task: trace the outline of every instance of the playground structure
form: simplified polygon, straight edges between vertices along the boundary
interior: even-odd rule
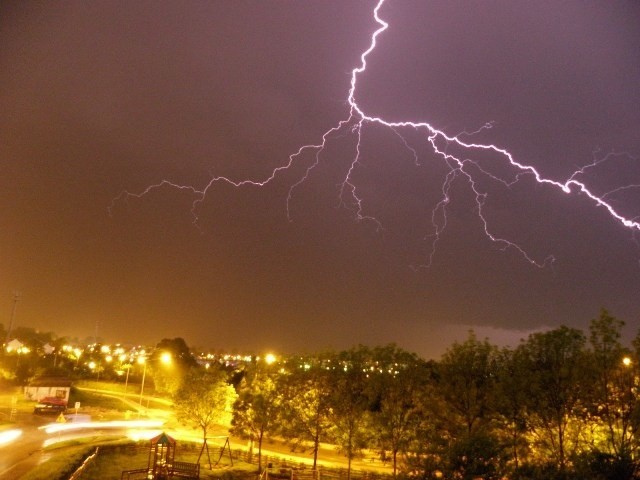
[[[209,469],[212,469],[219,464],[226,450],[228,453],[230,464],[233,467],[233,459],[230,445],[228,436],[218,436],[214,437],[205,437],[197,461],[198,465],[200,462],[200,460],[205,450],[207,455]],[[212,463],[209,449],[208,440],[212,440],[215,439],[225,439],[224,443],[217,460],[215,464]]]
[[[150,440],[150,445],[147,468],[122,471],[121,480],[161,480],[180,479],[199,480],[200,476],[200,467],[199,463],[192,463],[175,461],[176,444],[175,440],[164,432]]]

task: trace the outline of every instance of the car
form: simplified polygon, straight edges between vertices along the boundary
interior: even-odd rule
[[[34,414],[57,414],[65,412],[67,404],[65,400],[57,398],[51,397],[45,397],[36,404],[34,408]]]

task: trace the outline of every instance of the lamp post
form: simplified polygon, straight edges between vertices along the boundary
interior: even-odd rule
[[[147,358],[145,357],[138,357],[138,363],[144,364],[143,375],[140,393],[139,404],[141,410],[142,407],[143,393],[145,380],[146,376]],[[172,356],[170,352],[165,352],[160,355],[160,363],[167,365],[172,365]],[[149,397],[147,403],[147,410],[149,407]]]
[[[145,357],[139,357],[137,362],[144,365],[143,374],[140,393],[139,404],[140,408],[142,408],[142,402],[144,386],[146,374],[146,368],[147,364],[146,359]]]
[[[126,371],[125,386],[124,391],[123,398],[126,398],[127,389],[128,385],[128,381],[130,370],[132,366],[131,364],[127,364]]]

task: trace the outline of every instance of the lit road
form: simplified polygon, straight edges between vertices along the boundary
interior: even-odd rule
[[[134,431],[142,438],[149,438],[159,432],[164,420],[158,420],[103,422],[66,423],[62,424],[55,423],[55,417],[43,417],[27,414],[20,414],[17,421],[23,433],[11,442],[0,445],[0,480],[16,480],[49,458],[54,452],[45,451],[43,447],[52,445],[56,443],[94,435],[107,436],[132,436]]]
[[[37,428],[51,421],[51,418],[38,416],[26,413],[19,413],[17,417],[18,428],[22,429],[22,435],[12,442],[0,445],[0,480],[14,480],[19,478],[45,459],[41,448],[48,435],[44,432]]]
[[[132,410],[143,414],[144,418],[155,417],[161,418],[156,425],[135,427],[127,422],[118,423],[102,422],[93,422],[81,426],[75,423],[61,424],[55,424],[56,416],[42,416],[20,411],[17,415],[15,428],[21,430],[21,434],[16,438],[6,443],[0,442],[0,480],[17,480],[41,463],[47,460],[53,453],[45,451],[43,447],[62,441],[99,434],[103,435],[122,436],[130,435],[132,427],[139,433],[141,438],[146,438],[158,433],[160,426],[169,417],[169,410],[148,407],[150,400],[153,404],[172,403],[160,399],[144,396],[141,402],[144,406],[139,406],[140,398],[138,394],[127,395],[125,399],[112,392],[89,389],[82,389],[119,399],[128,405]],[[54,422],[54,428],[67,428],[63,431],[49,431],[39,428]]]

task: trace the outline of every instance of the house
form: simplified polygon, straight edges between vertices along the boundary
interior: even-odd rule
[[[69,378],[56,376],[41,376],[33,379],[28,385],[24,387],[24,394],[26,399],[38,401],[46,397],[52,397],[62,399],[66,402],[68,402],[72,382]]]
[[[5,347],[5,348],[8,353],[15,352],[20,352],[24,348],[24,344],[17,339],[13,339],[7,343]]]

